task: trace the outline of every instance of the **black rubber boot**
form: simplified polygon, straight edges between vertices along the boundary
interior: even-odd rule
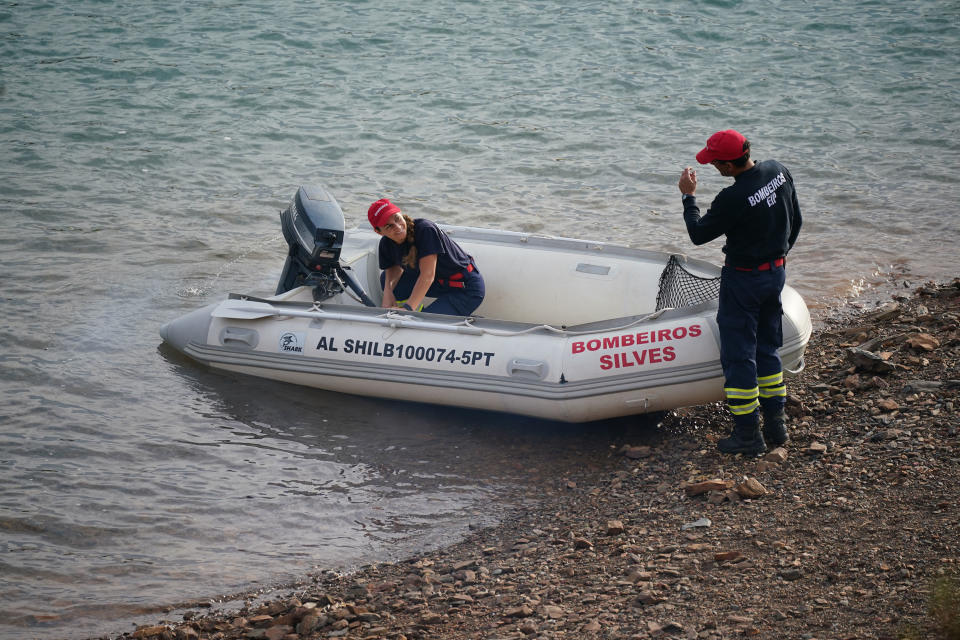
[[[784,410],[774,413],[764,413],[763,435],[766,441],[772,445],[779,446],[786,444],[789,438],[786,426],[786,416]]]
[[[758,422],[751,424],[735,424],[730,437],[718,440],[717,447],[720,452],[728,454],[742,454],[750,456],[762,455],[767,448]]]

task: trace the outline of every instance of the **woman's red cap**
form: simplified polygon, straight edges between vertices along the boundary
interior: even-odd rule
[[[393,214],[401,212],[400,208],[391,203],[389,199],[383,198],[371,204],[368,210],[368,218],[370,223],[375,229],[383,226]]]

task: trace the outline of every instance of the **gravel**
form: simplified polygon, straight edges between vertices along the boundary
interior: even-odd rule
[[[304,640],[326,638],[377,639],[758,638],[852,639],[897,638],[909,628],[934,638],[933,621],[928,618],[929,594],[935,578],[960,572],[960,415],[960,281],[931,283],[870,313],[825,322],[808,346],[806,370],[788,382],[789,443],[758,458],[721,455],[713,444],[730,429],[721,404],[677,410],[665,415],[656,428],[638,429],[611,440],[608,456],[581,466],[559,468],[547,492],[495,527],[482,529],[456,545],[396,563],[369,566],[348,575],[329,572],[308,576],[273,601],[252,601],[238,611],[189,610],[180,619],[144,626],[115,638]]]

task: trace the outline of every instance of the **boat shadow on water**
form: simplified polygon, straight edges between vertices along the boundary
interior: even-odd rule
[[[282,441],[297,445],[299,455],[323,457],[350,465],[359,461],[381,468],[414,467],[448,468],[477,482],[529,479],[528,473],[549,471],[553,478],[590,460],[603,460],[627,443],[634,445],[653,444],[675,434],[666,434],[658,427],[666,412],[656,412],[582,423],[570,423],[499,412],[388,399],[328,391],[237,374],[201,365],[164,343],[156,348],[175,376],[185,380],[208,417],[227,418],[233,424],[211,421],[219,427],[237,431],[239,425],[244,425],[242,436]]]

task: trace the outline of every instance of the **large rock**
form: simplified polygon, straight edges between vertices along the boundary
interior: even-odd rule
[[[543,605],[543,614],[547,617],[551,619],[561,619],[565,617],[565,612],[561,607],[553,605]]]
[[[927,333],[917,333],[908,337],[906,341],[907,345],[916,350],[930,352],[936,350],[940,345],[939,339]]]
[[[307,635],[319,627],[324,625],[327,621],[326,616],[321,617],[313,613],[309,613],[303,617],[296,628],[297,632],[301,635]]]
[[[859,370],[876,373],[888,373],[895,370],[896,366],[881,356],[864,349],[854,347],[849,349],[848,356],[853,365]]]
[[[786,449],[782,447],[777,447],[769,452],[765,455],[764,459],[769,462],[773,462],[779,464],[785,462],[788,456],[788,453]]]
[[[767,491],[763,485],[756,479],[747,477],[743,482],[736,486],[735,490],[737,494],[744,498],[757,498],[766,495]]]
[[[883,411],[890,412],[898,410],[900,407],[898,403],[894,400],[889,398],[882,398],[876,401],[876,406]]]
[[[651,447],[647,446],[624,446],[622,449],[623,454],[628,458],[633,459],[641,459],[649,457],[651,454]]]
[[[277,625],[266,629],[264,636],[267,640],[283,640],[288,635],[294,632],[293,628],[287,625]]]

